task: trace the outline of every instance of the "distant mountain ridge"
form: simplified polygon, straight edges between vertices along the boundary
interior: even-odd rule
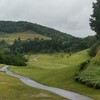
[[[49,27],[44,26],[34,23],[23,21],[17,21],[19,22],[11,21],[0,21],[0,32],[9,33],[22,32],[29,31],[33,31],[37,33],[38,34],[50,37],[53,39],[54,37],[54,39],[57,38],[65,39],[68,38],[74,38],[74,37],[70,35],[59,31],[52,28],[47,28]]]

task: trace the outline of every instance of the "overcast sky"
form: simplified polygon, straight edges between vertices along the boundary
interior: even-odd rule
[[[0,20],[10,20],[17,21],[21,20],[26,21],[37,23],[42,25],[51,27],[59,30],[70,34],[79,37],[86,37],[86,36],[95,34],[94,32],[90,30],[89,23],[89,18],[92,13],[92,2],[96,0],[0,0]]]

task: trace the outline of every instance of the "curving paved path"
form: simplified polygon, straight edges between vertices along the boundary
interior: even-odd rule
[[[5,71],[6,73],[7,74],[14,77],[18,78],[25,84],[31,87],[37,88],[40,89],[46,90],[61,96],[70,100],[93,100],[93,99],[79,94],[77,93],[72,92],[65,90],[57,88],[46,86],[36,82],[35,81],[30,79],[26,77],[20,76],[22,75],[15,74],[7,69],[9,66],[7,65],[5,66],[4,67],[0,69],[0,71]]]

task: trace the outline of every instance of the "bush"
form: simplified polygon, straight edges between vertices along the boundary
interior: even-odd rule
[[[98,46],[100,43],[98,41],[95,45],[94,43],[94,46],[90,49],[89,54],[90,57],[94,57],[96,55]]]
[[[4,52],[0,52],[0,63],[10,65],[21,66],[25,66],[26,64],[27,59],[22,55],[20,54],[11,53],[10,51],[6,52],[8,51]]]
[[[85,84],[86,86],[91,87],[96,89],[100,89],[100,79],[96,78],[94,74],[91,75],[89,74],[84,71],[85,72],[81,72],[77,74],[75,74],[76,76],[75,75],[75,80],[81,83],[81,84]]]
[[[90,60],[88,60],[80,64],[80,68],[79,71],[81,71],[85,69],[90,62]]]

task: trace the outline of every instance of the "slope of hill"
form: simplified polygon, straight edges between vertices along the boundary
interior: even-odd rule
[[[43,38],[43,40],[44,40],[42,44],[47,44],[44,47],[49,49],[50,52],[51,48],[54,48],[56,47],[56,51],[59,50],[57,51],[73,52],[78,51],[89,48],[92,45],[96,42],[96,40],[94,36],[92,37],[82,38],[84,39],[80,38],[77,38],[68,34],[64,33],[54,29],[46,27],[41,25],[28,22],[22,21],[15,22],[13,21],[0,21],[0,31],[2,34],[0,36],[1,38],[0,39],[4,39],[5,40],[9,43],[13,42],[13,41],[19,37],[22,39],[20,40],[34,39],[34,37],[37,38]],[[41,47],[41,46],[43,47],[40,43],[42,42],[40,41],[39,40],[38,46]],[[27,41],[25,42],[26,44],[23,46],[27,45],[27,42]],[[51,40],[49,41],[45,41],[46,40]],[[35,41],[32,41],[33,45],[34,44],[33,42]],[[23,48],[22,46],[21,48]],[[35,46],[34,48],[36,48]],[[53,50],[55,49],[51,49]],[[49,44],[51,45],[48,45]],[[19,50],[19,47],[18,48]]]
[[[11,33],[10,34],[0,33],[0,40],[4,40],[8,43],[10,43],[10,44],[14,42],[14,40],[19,38],[20,36],[20,39],[24,41],[24,40],[37,38],[46,40],[50,40],[51,38],[41,35],[31,31],[27,31],[25,32]]]
[[[85,95],[89,96],[93,98],[95,99],[93,100],[100,100],[100,90],[95,90],[97,89],[90,88],[84,85],[77,82],[73,79],[75,74],[76,70],[78,70],[80,63],[84,62],[84,61],[88,60],[89,57],[86,50],[76,53],[73,53],[70,57],[69,54],[64,53],[52,54],[37,54],[31,55],[33,54],[28,55],[24,55],[29,59],[27,67],[20,67],[14,66],[10,67],[10,70],[14,72],[14,73],[21,74],[21,75],[29,77],[34,80],[45,85],[56,87],[57,87],[72,91]]]
[[[91,59],[87,61],[82,63],[80,67],[81,67],[79,72],[78,75],[76,75],[75,79],[80,82],[90,87],[97,88],[95,89],[100,89],[100,43],[94,47],[94,50],[92,47],[92,53],[94,57],[90,58]]]
[[[55,38],[59,38],[64,39],[69,38],[73,38],[73,36],[69,35],[64,33],[51,28],[46,27],[41,25],[28,22],[22,21],[15,22],[11,21],[0,21],[0,32],[9,33],[23,32],[30,31],[30,30],[37,33],[38,34],[40,34],[48,37]]]

